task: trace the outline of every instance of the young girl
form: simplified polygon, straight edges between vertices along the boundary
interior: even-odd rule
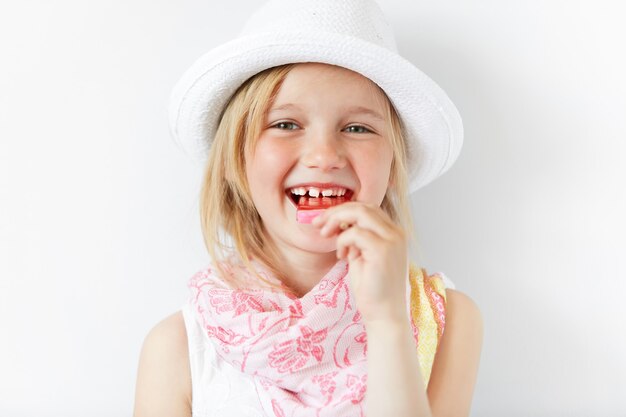
[[[447,287],[443,275],[429,275],[409,263],[406,252],[411,228],[407,194],[430,182],[450,167],[459,152],[463,131],[458,113],[444,93],[426,76],[396,53],[393,37],[377,5],[369,0],[272,0],[250,19],[242,36],[208,53],[193,65],[174,90],[171,125],[175,137],[192,152],[209,154],[200,203],[203,233],[213,263],[190,279],[191,300],[182,310],[159,323],[147,336],[140,358],[134,416],[468,416],[479,362],[482,329],[480,313],[469,297]]]

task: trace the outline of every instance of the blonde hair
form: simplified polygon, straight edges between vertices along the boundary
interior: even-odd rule
[[[263,71],[248,79],[233,95],[223,111],[219,125],[210,149],[200,199],[201,225],[205,244],[210,255],[223,279],[230,280],[223,268],[222,261],[231,256],[233,247],[246,268],[270,287],[278,287],[259,275],[251,265],[253,259],[262,262],[280,281],[285,282],[284,275],[277,266],[279,258],[275,247],[267,236],[261,219],[251,199],[246,176],[245,155],[254,148],[262,130],[265,117],[282,83],[294,64],[288,64]],[[384,94],[388,132],[393,150],[389,187],[380,207],[397,223],[403,226],[405,230],[412,230],[408,198],[408,181],[406,172],[406,146],[403,135],[401,122],[389,99]]]

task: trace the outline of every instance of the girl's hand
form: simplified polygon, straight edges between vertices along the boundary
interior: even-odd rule
[[[376,321],[389,321],[400,322],[407,319],[406,302],[406,282],[408,275],[407,238],[402,228],[395,224],[380,207],[357,202],[349,202],[326,210],[311,223],[320,229],[321,236],[326,237],[337,236],[337,258],[348,260],[350,285],[355,297],[356,303],[365,323]]]

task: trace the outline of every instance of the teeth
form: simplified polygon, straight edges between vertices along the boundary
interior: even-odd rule
[[[291,189],[291,193],[295,195],[302,196],[308,195],[315,198],[319,197],[320,195],[324,197],[337,196],[343,196],[346,194],[347,190],[343,188],[324,189],[320,189],[316,187],[295,187]]]

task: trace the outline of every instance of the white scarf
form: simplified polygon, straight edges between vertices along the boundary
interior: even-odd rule
[[[313,289],[300,299],[276,290],[254,287],[256,278],[242,267],[228,265],[228,274],[237,275],[238,282],[250,282],[249,288],[237,288],[221,279],[215,270],[208,269],[198,273],[190,281],[192,310],[214,344],[220,357],[242,372],[252,376],[264,410],[269,416],[286,417],[314,416],[319,417],[348,417],[365,415],[363,407],[367,380],[366,357],[367,345],[366,331],[348,284],[348,263],[340,260],[320,281]],[[258,264],[254,264],[259,274],[270,281],[280,282]]]

